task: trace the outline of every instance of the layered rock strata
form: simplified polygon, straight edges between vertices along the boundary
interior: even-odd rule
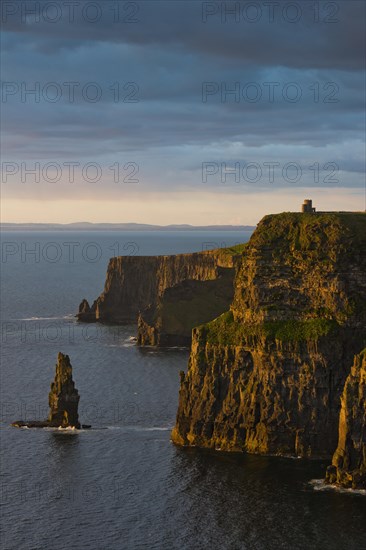
[[[161,346],[190,346],[193,327],[213,319],[225,311],[229,306],[233,298],[234,290],[233,286],[234,268],[219,268],[217,272],[217,279],[205,281],[185,280],[181,283],[166,289],[159,298],[156,306],[151,306],[139,314],[137,341],[139,345]]]
[[[122,257],[112,258],[109,263],[104,291],[91,307],[85,299],[81,302],[77,316],[78,320],[84,322],[97,322],[121,324],[131,324],[138,323],[138,344],[165,346],[190,344],[192,328],[198,324],[211,320],[228,308],[233,298],[233,282],[235,270],[235,262],[243,248],[242,246],[232,248],[169,256],[135,257]]]
[[[366,217],[364,213],[304,214],[285,213],[266,217],[262,220],[243,253],[234,282],[234,297],[230,310],[213,321],[194,329],[188,373],[182,376],[176,424],[172,434],[173,441],[181,445],[195,445],[218,449],[310,457],[330,457],[337,445],[340,399],[354,356],[364,347],[366,336]]]
[[[56,372],[54,381],[51,385],[51,390],[49,394],[49,402],[50,410],[48,418],[48,422],[53,425],[64,427],[80,427],[78,416],[78,406],[80,397],[78,391],[75,386],[72,376],[72,368],[69,356],[59,353],[56,368]]]
[[[350,373],[347,378],[341,397],[341,408],[339,420],[339,428],[338,445],[333,457],[332,465],[327,468],[326,482],[348,488],[359,488],[366,489],[366,348],[362,353],[356,356]]]

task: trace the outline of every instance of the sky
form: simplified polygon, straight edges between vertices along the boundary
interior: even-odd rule
[[[2,163],[1,168],[2,222],[132,222],[161,224],[185,223],[197,225],[226,224],[255,224],[265,214],[299,209],[304,198],[311,198],[318,210],[365,210],[365,1],[346,0],[335,2],[294,1],[214,1],[184,0],[92,1],[2,1],[1,105],[2,123]]]

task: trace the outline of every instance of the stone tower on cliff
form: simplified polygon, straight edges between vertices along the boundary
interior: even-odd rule
[[[305,213],[314,213],[316,212],[316,208],[312,206],[312,200],[310,199],[305,199],[303,204],[302,207],[302,212]]]

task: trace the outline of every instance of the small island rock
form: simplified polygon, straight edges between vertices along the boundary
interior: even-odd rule
[[[50,409],[48,419],[43,421],[36,420],[32,421],[27,421],[19,420],[12,423],[12,426],[17,427],[40,428],[48,427],[59,428],[90,428],[90,425],[80,425],[78,415],[78,406],[80,397],[72,378],[72,368],[69,356],[59,353],[56,368],[55,378],[51,385],[51,390],[49,393],[49,403]]]
[[[49,394],[49,402],[50,410],[48,418],[48,422],[62,427],[80,427],[78,416],[78,405],[80,397],[72,378],[72,368],[69,356],[59,353],[57,362],[55,379],[51,386],[51,390]]]

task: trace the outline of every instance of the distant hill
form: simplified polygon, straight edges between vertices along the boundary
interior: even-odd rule
[[[4,223],[0,224],[0,229],[6,231],[84,231],[172,231],[253,231],[256,226],[243,225],[245,226],[231,225],[220,225],[196,226],[185,224],[178,224],[163,226],[147,224],[133,223],[102,223],[76,222],[67,224],[47,223]]]

